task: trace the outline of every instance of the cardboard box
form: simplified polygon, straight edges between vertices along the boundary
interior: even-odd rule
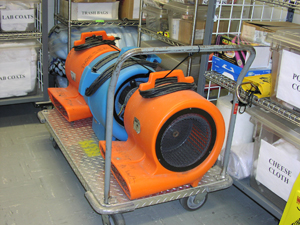
[[[193,27],[193,20],[181,19],[179,22],[179,28],[178,41],[179,41],[185,44],[191,44],[191,40]],[[203,44],[206,21],[197,21],[196,25],[195,38],[194,44]],[[220,21],[219,26],[219,32],[225,32],[227,29],[228,25],[228,21]],[[216,39],[215,35],[212,36],[212,42],[210,43],[214,44]],[[216,32],[217,24],[215,21],[214,25],[213,32]]]
[[[242,68],[227,61],[223,59],[213,56],[212,61],[212,70],[224,75],[233,80],[237,81],[239,75],[242,70]],[[267,68],[260,68],[258,69],[249,69],[245,77],[258,75],[271,74],[271,69]]]
[[[121,0],[120,3],[120,19],[122,19],[126,18],[131,20],[134,19],[139,19],[139,18],[140,0]]]
[[[178,65],[177,69],[181,69],[185,75],[186,77],[187,73],[188,65],[188,60],[185,60],[184,62],[179,65],[179,64],[186,56],[185,54],[178,53],[174,53],[172,54],[160,54],[158,55],[161,60],[162,60],[160,64],[159,64],[162,68],[166,70],[170,70],[174,68],[174,65]],[[200,56],[194,55],[192,58],[192,62],[191,67],[190,76],[193,76],[196,84],[198,82],[200,63]],[[167,47],[171,45],[158,40],[149,40],[147,41],[142,41],[141,43],[141,47]]]
[[[249,41],[257,43],[269,44],[266,40],[267,33],[272,32],[276,32],[274,31],[289,28],[300,28],[300,25],[294,23],[288,22],[271,22],[265,21],[267,22],[262,22],[256,21],[258,22],[252,21],[253,22],[247,21],[243,21],[243,24],[241,33],[241,37]]]
[[[237,35],[236,37],[232,37],[225,35],[217,35],[216,45],[224,45],[245,44],[253,44],[256,51],[256,56],[251,66],[251,68],[253,68],[270,67],[270,63],[271,53],[270,47],[265,45],[246,42],[242,41]],[[249,57],[249,55],[247,51],[228,51],[226,52],[220,51],[215,53],[215,55],[222,59],[223,59],[235,65],[242,67],[242,69],[245,64],[245,63]]]
[[[119,1],[109,0],[109,2],[85,3],[78,3],[72,2],[71,5],[71,20],[117,20],[118,18]],[[68,1],[64,0],[63,0],[61,1],[60,2],[60,14],[67,19],[68,19]]]

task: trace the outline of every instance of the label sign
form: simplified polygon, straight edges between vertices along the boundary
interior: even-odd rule
[[[6,62],[0,63],[1,70],[0,71],[0,98],[5,97],[17,96],[26,95],[28,91],[29,92],[32,91],[32,79],[35,80],[36,71],[35,73],[33,73],[31,65],[29,61],[17,61],[15,62]]]
[[[300,108],[300,100],[299,102],[300,94],[300,69],[299,65],[300,59],[300,55],[283,49],[282,53],[280,69],[277,84],[277,88],[276,97],[279,99],[299,108]]]
[[[273,192],[286,201],[287,201],[290,193],[292,189],[294,183],[300,171],[300,162],[284,151],[277,148],[265,141],[261,139],[261,144],[257,168],[256,180],[261,183]]]
[[[118,10],[117,12],[118,6],[118,2],[103,2],[99,3],[77,3],[78,10],[77,11],[78,20],[86,20],[105,19],[113,19],[118,18],[117,16]]]
[[[11,24],[28,23],[34,23],[34,9],[30,9],[28,10],[1,10],[1,24]]]

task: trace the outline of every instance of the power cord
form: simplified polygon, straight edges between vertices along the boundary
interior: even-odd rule
[[[163,78],[156,80],[155,87],[151,89],[144,91],[139,90],[140,94],[143,98],[152,98],[183,90],[191,90],[196,91],[197,87],[197,85],[193,82],[194,83],[178,82],[178,81],[176,77],[166,77],[169,75],[177,68],[187,59],[193,55],[191,54],[188,55],[170,71]]]
[[[158,80],[156,83],[154,88],[144,91],[139,90],[140,94],[143,98],[152,98],[160,96],[179,91],[184,90],[191,90],[196,91],[197,87],[197,86],[194,82],[192,83],[181,82],[177,82],[177,78],[175,77],[168,78],[167,76],[167,78],[163,78]]]

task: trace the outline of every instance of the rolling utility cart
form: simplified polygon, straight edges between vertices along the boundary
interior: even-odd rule
[[[255,57],[255,50],[250,46],[207,46],[185,46],[150,48],[137,48],[129,50],[119,57],[115,65],[108,91],[107,103],[106,134],[106,146],[105,161],[102,157],[99,150],[99,141],[93,131],[92,126],[93,119],[90,118],[69,122],[61,115],[57,109],[45,110],[38,113],[41,123],[45,123],[53,139],[54,147],[59,147],[80,181],[86,190],[85,196],[94,210],[102,216],[103,224],[125,224],[122,213],[129,212],[139,208],[175,200],[179,200],[183,207],[188,210],[195,210],[200,208],[205,202],[208,193],[224,189],[230,187],[233,182],[232,178],[226,173],[236,116],[236,109],[238,105],[237,95],[234,96],[231,118],[228,133],[224,158],[224,164],[222,167],[215,165],[204,175],[202,179],[196,187],[185,185],[167,190],[148,196],[131,200],[126,196],[116,179],[111,173],[112,130],[113,118],[114,96],[116,85],[122,65],[126,60],[134,56],[153,54],[180,53],[210,53],[218,51],[228,51],[245,50],[250,52],[250,56],[237,81],[237,86],[241,83]]]

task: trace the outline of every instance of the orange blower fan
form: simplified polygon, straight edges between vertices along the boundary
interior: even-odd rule
[[[148,82],[140,85],[129,100],[125,110],[124,121],[125,128],[128,134],[128,141],[113,141],[112,144],[111,168],[113,174],[129,199],[134,199],[146,196],[186,184],[196,187],[203,176],[214,164],[221,150],[223,144],[225,132],[225,127],[223,118],[216,106],[192,90],[182,90],[151,98],[146,98],[141,96],[140,92],[147,92],[157,86],[156,80],[161,81],[167,75],[169,71],[151,73]],[[166,77],[176,77],[179,84],[190,84],[194,81],[192,77],[184,77],[182,70],[175,70]],[[101,153],[105,158],[106,145],[105,141],[100,141],[99,144]],[[168,85],[164,84],[159,87],[163,88]]]
[[[65,66],[66,76],[69,82],[68,88],[48,88],[48,93],[51,101],[54,105],[60,112],[69,122],[90,117],[93,117],[89,107],[84,98],[79,92],[78,90],[83,72],[84,70],[93,60],[102,55],[109,52],[116,52],[120,50],[116,47],[112,47],[106,44],[104,45],[94,46],[93,48],[89,48],[82,51],[77,51],[73,48],[69,53],[67,57]],[[88,40],[95,37],[101,37],[102,40],[108,40],[112,41],[116,38],[112,36],[107,36],[105,31],[95,31],[97,32],[82,33],[81,39],[74,42],[74,46],[78,46],[88,44]]]

